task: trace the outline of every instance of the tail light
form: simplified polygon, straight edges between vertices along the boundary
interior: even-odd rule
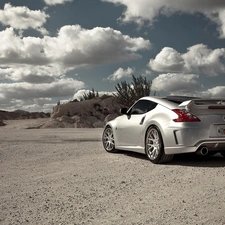
[[[172,111],[176,113],[178,116],[178,118],[172,120],[175,122],[199,122],[200,120],[199,118],[195,116],[190,113],[183,110],[177,109],[173,109]]]

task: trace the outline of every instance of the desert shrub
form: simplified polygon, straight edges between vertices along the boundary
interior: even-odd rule
[[[115,95],[119,103],[124,104],[122,105],[128,106],[132,105],[135,101],[142,97],[147,96],[149,96],[151,92],[151,86],[152,82],[148,80],[147,79],[146,77],[142,77],[141,74],[139,77],[135,77],[133,74],[132,78],[132,82],[130,83],[125,82],[127,81],[122,81],[115,86],[115,88],[117,92]]]
[[[84,93],[82,99],[80,100],[88,100],[99,97],[99,95],[97,91],[96,93],[93,87],[91,92],[90,90],[88,94]]]

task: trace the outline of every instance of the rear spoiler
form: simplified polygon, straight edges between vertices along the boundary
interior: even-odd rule
[[[200,115],[215,114],[224,114],[225,116],[225,98],[223,99],[194,99],[182,102],[178,107],[181,109],[183,109],[187,110],[187,111],[197,115],[202,114]]]

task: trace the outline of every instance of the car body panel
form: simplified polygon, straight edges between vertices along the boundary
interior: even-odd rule
[[[147,131],[150,126],[156,126],[160,130],[164,145],[164,151],[166,155],[195,152],[202,147],[206,147],[211,151],[225,150],[225,105],[223,99],[205,99],[193,98],[188,97],[182,102],[182,97],[179,99],[173,98],[143,97],[130,107],[126,114],[120,116],[105,125],[112,127],[115,140],[115,148],[122,150],[127,150],[145,153],[145,136]],[[201,120],[197,122],[177,122],[173,121],[179,116],[172,109],[181,109],[193,114]],[[149,101],[157,104],[154,108],[147,112],[136,115],[131,113],[136,104],[142,100]]]

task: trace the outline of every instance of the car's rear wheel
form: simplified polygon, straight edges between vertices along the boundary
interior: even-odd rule
[[[108,126],[104,129],[102,137],[102,141],[104,148],[107,152],[110,152],[113,153],[118,151],[115,149],[115,143],[113,131],[111,127],[109,126]]]
[[[162,136],[159,130],[156,126],[151,126],[147,131],[145,141],[145,151],[148,158],[151,162],[155,164],[168,162],[172,160],[173,159],[173,155],[165,155],[164,150],[164,146]]]

